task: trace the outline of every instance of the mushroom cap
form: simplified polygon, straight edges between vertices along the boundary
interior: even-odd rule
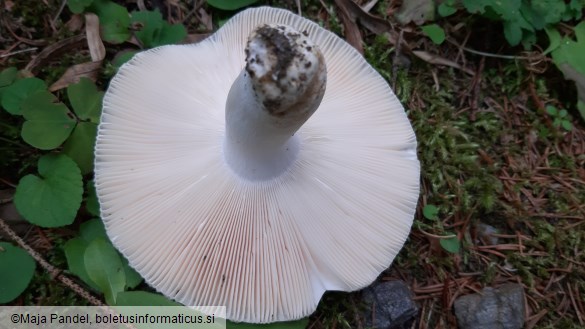
[[[325,290],[353,291],[365,287],[390,265],[409,234],[418,198],[420,169],[416,154],[416,138],[402,106],[384,79],[345,41],[308,20],[282,9],[262,7],[244,11],[235,16],[213,35],[198,44],[165,46],[139,53],[119,70],[106,93],[96,147],[95,180],[103,221],[113,243],[152,287],[167,296],[189,306],[216,305],[227,306],[227,320],[261,323],[299,319],[312,313]],[[265,23],[287,25],[305,33],[321,47],[327,66],[328,82],[325,95],[318,110],[299,130],[300,148],[297,158],[287,171],[274,179],[253,181],[240,178],[225,164],[222,145],[225,134],[225,108],[228,92],[246,63],[244,51],[249,34],[258,26]]]

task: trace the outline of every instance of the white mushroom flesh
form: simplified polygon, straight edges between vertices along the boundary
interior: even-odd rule
[[[288,26],[267,24],[260,26],[252,32],[246,46],[246,65],[231,87],[226,104],[226,139],[224,144],[226,161],[237,174],[251,180],[263,180],[272,179],[285,171],[296,158],[299,150],[299,138],[293,135],[317,109],[325,93],[326,81],[326,65],[321,51],[308,37]]]
[[[353,291],[365,287],[389,266],[408,236],[418,201],[420,170],[416,154],[416,138],[404,109],[384,79],[346,42],[312,22],[287,11],[264,7],[246,10],[234,17],[212,36],[198,44],[160,47],[140,53],[123,66],[112,80],[105,97],[96,146],[95,179],[102,217],[112,242],[152,287],[169,297],[189,306],[226,305],[229,320],[261,323],[298,319],[312,314],[325,290]],[[245,83],[236,88],[234,83],[246,70],[245,49],[252,33],[265,24],[287,26],[299,32],[319,47],[327,67],[327,88],[319,106],[298,129],[292,124],[286,125],[295,138],[276,135],[270,138],[261,130],[271,126],[243,113],[274,95],[268,91],[256,98],[230,94],[246,91]],[[271,172],[253,175],[254,163],[239,167],[229,163],[228,135],[245,149],[257,142],[274,147],[265,156],[280,162],[260,169],[279,168]],[[232,102],[242,101],[239,107],[227,106],[239,119],[226,125],[226,105],[229,94]],[[294,150],[274,158],[275,145],[294,146]],[[253,56],[263,51],[254,42],[249,49]],[[229,125],[257,127],[240,132]],[[259,75],[271,68],[250,66]],[[261,107],[256,107],[258,116],[265,115]],[[287,70],[286,77],[296,76]]]

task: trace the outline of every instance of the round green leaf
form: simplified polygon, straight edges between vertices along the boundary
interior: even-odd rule
[[[458,238],[457,237],[454,237],[450,238],[440,239],[440,244],[442,248],[451,253],[458,253],[460,249],[460,242]]]
[[[259,0],[207,0],[207,3],[212,6],[219,9],[226,10],[234,10],[242,8],[250,5],[258,1]]]
[[[67,4],[72,13],[78,14],[82,13],[85,9],[87,7],[94,1],[92,0],[67,0]]]
[[[438,208],[435,206],[431,204],[427,205],[425,205],[423,209],[423,216],[427,219],[431,220],[435,220],[438,219]]]
[[[97,134],[97,124],[90,122],[79,122],[71,135],[67,140],[63,147],[63,152],[73,159],[78,165],[83,175],[87,174],[93,171],[94,155],[94,147]]]
[[[86,271],[91,279],[100,289],[105,294],[106,302],[110,305],[115,305],[118,292],[123,292],[126,282],[125,273],[122,262],[118,253],[114,248],[111,243],[103,238],[98,238],[91,242],[85,251],[84,260]]]
[[[55,96],[47,91],[39,91],[29,96],[21,105],[23,117],[27,120],[23,125],[21,133],[23,140],[34,147],[44,150],[50,150],[59,147],[69,136],[75,127],[77,121],[73,115],[63,103],[55,103],[57,100]]]
[[[185,38],[187,34],[185,27],[180,24],[171,25],[163,19],[161,13],[158,11],[138,11],[132,13],[132,22],[135,25],[140,26],[139,30],[134,33],[136,37],[140,40],[143,46],[147,48],[176,43]]]
[[[435,44],[441,44],[444,42],[445,38],[445,33],[443,29],[439,26],[436,24],[429,24],[431,25],[422,26],[421,28],[424,34],[428,36]]]
[[[5,242],[0,242],[0,303],[7,303],[18,297],[28,286],[33,276],[36,264],[34,260],[27,252],[22,249]]]
[[[566,120],[562,120],[561,122],[561,126],[567,131],[571,131],[573,127],[572,123],[570,121]]]
[[[5,69],[0,72],[0,87],[4,87],[9,85],[13,83],[17,76],[18,72],[18,70],[14,67],[10,67]]]
[[[153,45],[153,47],[164,45],[179,43],[181,41],[187,36],[187,32],[185,28],[182,24],[177,24],[171,25],[165,21]]]
[[[104,224],[99,218],[95,218],[81,224],[80,229],[80,235],[86,242],[90,243],[95,240],[101,238],[108,239]]]
[[[104,40],[108,42],[117,44],[125,41],[131,37],[131,34],[129,30],[130,20],[129,14],[126,8],[110,0],[94,0],[89,9],[98,15],[100,22],[101,34]]]
[[[90,120],[91,122],[98,123],[100,118],[102,103],[104,93],[98,90],[94,83],[89,78],[81,78],[78,83],[70,85],[67,89],[67,93],[73,110],[80,120]]]
[[[453,14],[457,11],[457,8],[452,5],[449,4],[445,2],[443,3],[441,3],[438,7],[438,12],[440,16],[445,17],[449,16]]]
[[[100,290],[98,286],[91,280],[85,268],[85,260],[84,255],[86,250],[89,243],[81,238],[73,238],[66,242],[63,248],[67,261],[68,267],[71,272],[79,277],[83,281],[94,289],[98,291]]]
[[[131,20],[134,26],[139,26],[139,30],[133,33],[141,42],[143,46],[148,48],[152,47],[154,40],[159,32],[163,25],[163,21],[161,13],[158,11],[137,11],[132,13]]]
[[[557,108],[553,106],[549,105],[547,105],[545,109],[548,114],[552,116],[556,116],[558,112]]]
[[[3,91],[2,102],[2,106],[10,113],[14,115],[21,115],[22,113],[21,105],[28,97],[28,96],[41,90],[45,90],[47,87],[44,81],[37,78],[26,78],[16,82]]]
[[[18,184],[14,198],[14,202],[18,211],[25,219],[34,224],[44,227],[55,227],[64,226],[72,223],[81,204],[83,192],[82,177],[79,169],[73,160],[64,155],[45,155],[39,159],[38,170],[41,177],[30,174],[22,178]]]

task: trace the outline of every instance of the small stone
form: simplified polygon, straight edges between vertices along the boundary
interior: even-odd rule
[[[363,312],[365,320],[365,327],[379,329],[403,329],[410,328],[418,313],[418,307],[413,299],[413,295],[408,286],[402,281],[384,281],[377,282],[364,289],[362,297],[368,308]]]
[[[497,245],[499,240],[498,237],[497,237],[493,235],[498,233],[497,229],[492,226],[485,224],[481,223],[477,225],[477,233],[476,235],[478,240],[485,245]]]
[[[455,300],[454,307],[459,329],[519,329],[523,327],[525,319],[524,291],[522,286],[518,284],[510,283],[496,288],[487,287],[483,289],[481,294],[473,294],[460,297]]]

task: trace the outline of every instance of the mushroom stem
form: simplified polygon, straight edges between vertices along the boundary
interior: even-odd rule
[[[228,165],[239,174],[251,180],[269,179],[279,175],[289,167],[297,156],[300,147],[298,137],[294,136],[297,131],[317,109],[325,93],[326,79],[326,68],[323,56],[318,47],[307,38],[308,32],[301,33],[288,26],[280,25],[263,25],[254,30],[249,37],[246,49],[246,65],[230,89],[226,105],[226,134],[224,153]]]

